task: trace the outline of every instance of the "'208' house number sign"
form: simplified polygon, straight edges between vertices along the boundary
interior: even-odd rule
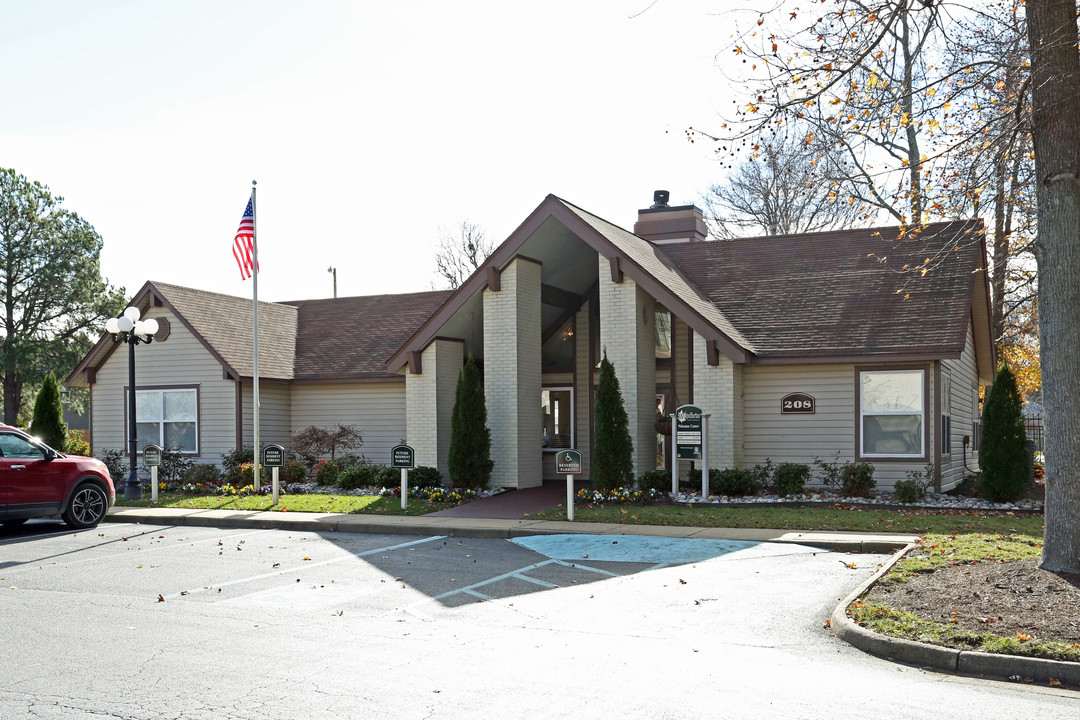
[[[811,414],[815,413],[815,398],[805,393],[792,393],[783,397],[781,401],[781,414]]]

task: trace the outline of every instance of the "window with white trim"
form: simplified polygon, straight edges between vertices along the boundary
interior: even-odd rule
[[[161,446],[164,450],[192,453],[198,453],[198,404],[197,389],[136,390],[136,420],[138,449],[150,444]]]
[[[860,455],[866,457],[921,457],[925,455],[924,442],[925,401],[924,384],[925,371],[920,369],[860,371],[860,408],[861,444]]]
[[[951,457],[951,373],[943,369],[941,377],[941,443],[942,455]]]
[[[573,402],[573,390],[569,387],[542,388],[541,395],[542,429],[543,434],[542,445],[543,450],[559,450],[573,447],[573,425],[574,421]]]

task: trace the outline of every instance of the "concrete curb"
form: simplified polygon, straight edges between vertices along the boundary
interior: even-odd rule
[[[567,534],[607,535],[616,534],[680,538],[719,539],[798,544],[839,552],[874,553],[891,552],[914,541],[914,535],[841,532],[801,532],[777,529],[739,529],[678,526],[625,525],[614,523],[586,523],[582,522],[420,516],[383,516],[358,514],[304,513],[222,510],[192,510],[169,508],[141,508],[113,507],[105,518],[107,522],[156,523],[167,525],[292,530],[310,532],[339,532],[440,535],[505,539],[534,535]]]
[[[878,634],[859,625],[847,616],[847,608],[861,597],[913,547],[913,542],[899,550],[868,579],[837,605],[830,617],[830,627],[835,636],[869,654],[889,660],[931,669],[976,676],[1005,679],[1015,676],[1045,683],[1052,678],[1065,685],[1080,686],[1080,663],[960,650]]]

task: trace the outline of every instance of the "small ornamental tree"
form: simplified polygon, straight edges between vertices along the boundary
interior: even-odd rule
[[[630,487],[633,483],[633,446],[628,425],[628,419],[619,383],[612,364],[607,358],[605,349],[600,366],[595,407],[595,444],[592,461],[592,482],[596,489],[615,489],[621,487]]]
[[[67,445],[67,426],[63,419],[63,412],[59,387],[54,375],[51,371],[45,377],[35,402],[31,427],[31,434],[39,438],[51,447],[60,452],[65,452]]]
[[[980,491],[985,498],[993,502],[1008,502],[1022,498],[1028,488],[1031,458],[1029,453],[1016,378],[1008,366],[1003,364],[998,373],[984,405],[982,420],[982,436],[979,455],[979,463],[982,469]]]
[[[490,457],[491,445],[491,433],[486,423],[487,419],[486,403],[478,369],[471,353],[460,372],[456,388],[455,403],[452,411],[451,436],[449,448],[448,469],[452,485],[458,488],[483,489],[487,487],[494,464]]]

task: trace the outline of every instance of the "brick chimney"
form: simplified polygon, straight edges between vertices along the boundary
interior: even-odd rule
[[[638,219],[634,226],[635,234],[657,245],[691,242],[701,242],[706,240],[707,231],[702,212],[695,205],[668,206],[669,192],[665,190],[656,190],[654,194],[654,204],[649,208],[639,210]]]

